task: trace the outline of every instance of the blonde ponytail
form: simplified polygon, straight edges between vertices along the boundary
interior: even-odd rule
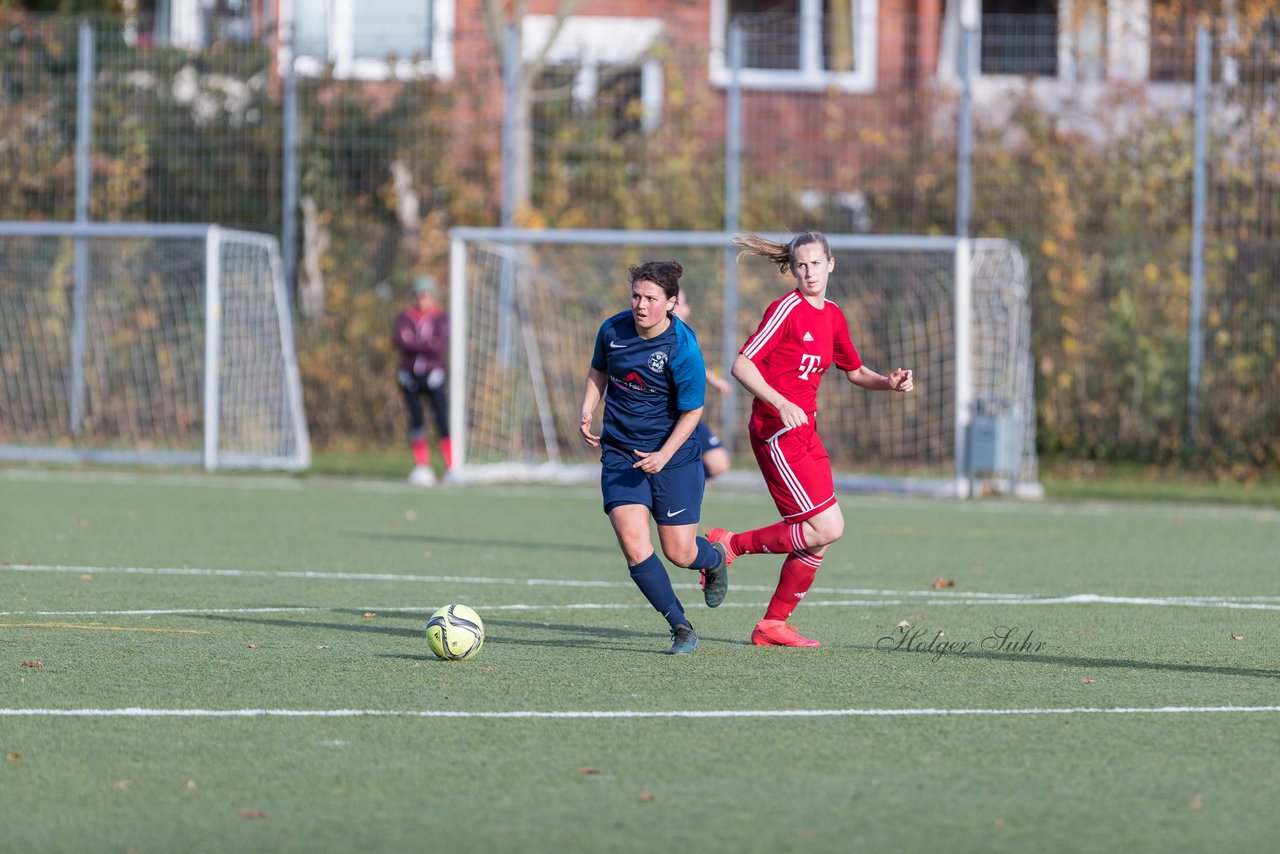
[[[812,243],[817,243],[821,245],[825,254],[830,257],[830,248],[827,240],[821,232],[807,231],[797,235],[788,243],[779,243],[752,233],[736,234],[731,242],[743,248],[738,257],[747,254],[759,255],[778,265],[780,272],[789,274],[792,270],[792,258],[795,251],[802,246]]]

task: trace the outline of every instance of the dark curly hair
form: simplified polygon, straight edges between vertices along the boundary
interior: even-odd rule
[[[683,268],[679,263],[673,260],[667,261],[657,261],[651,260],[627,268],[632,286],[640,280],[653,282],[662,288],[667,298],[678,297],[679,293],[679,279],[683,273]]]

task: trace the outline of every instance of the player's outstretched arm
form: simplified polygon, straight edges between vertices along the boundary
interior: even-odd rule
[[[914,387],[913,372],[907,369],[895,369],[888,376],[882,375],[864,365],[853,371],[846,372],[847,377],[851,383],[870,390],[881,390],[903,392],[910,392]]]
[[[728,393],[731,387],[730,384],[711,369],[707,367],[706,372],[706,381],[708,385],[714,388],[719,392],[723,394]]]

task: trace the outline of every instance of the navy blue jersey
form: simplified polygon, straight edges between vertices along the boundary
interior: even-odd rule
[[[623,311],[605,321],[597,334],[591,367],[607,376],[601,445],[624,452],[634,462],[633,449],[648,452],[657,451],[670,435],[681,412],[701,408],[705,401],[705,365],[693,330],[675,317],[665,332],[647,341],[638,335],[631,312]],[[691,437],[670,460],[669,465],[680,465],[700,457],[699,444]]]

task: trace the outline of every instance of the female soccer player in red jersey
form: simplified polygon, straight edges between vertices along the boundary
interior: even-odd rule
[[[726,568],[740,554],[785,554],[777,587],[751,638],[756,645],[817,647],[821,642],[801,636],[788,619],[813,582],[827,548],[842,536],[845,522],[836,498],[830,461],[816,427],[817,389],[826,370],[834,363],[851,383],[867,389],[909,392],[913,387],[912,371],[898,368],[885,377],[863,364],[851,341],[846,318],[838,305],[826,300],[828,281],[835,264],[826,238],[818,232],[803,232],[784,245],[749,233],[734,238],[744,253],[766,257],[795,279],[796,288],[767,307],[758,329],[747,339],[733,365],[732,376],[754,396],[748,431],[753,452],[782,519],[773,525],[738,533],[715,527],[707,534],[710,541],[725,546]]]

